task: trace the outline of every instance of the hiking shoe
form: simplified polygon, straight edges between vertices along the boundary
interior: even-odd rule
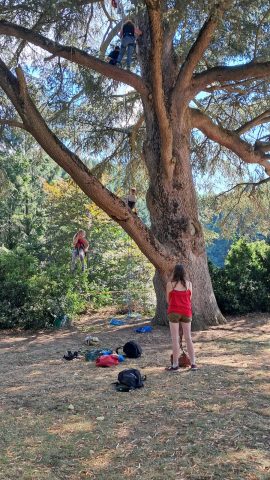
[[[166,371],[173,371],[171,372],[179,370],[179,366],[174,367],[171,365],[165,368]]]
[[[74,356],[72,352],[70,351],[68,351],[67,354],[66,354],[62,357],[66,360],[73,360],[74,358]]]
[[[66,360],[70,361],[76,358],[78,358],[78,356],[79,352],[77,351],[76,350],[73,354],[71,351],[68,351],[67,354],[66,354],[62,357]]]
[[[198,369],[198,367],[194,364],[192,364],[190,369],[193,371],[199,370]]]

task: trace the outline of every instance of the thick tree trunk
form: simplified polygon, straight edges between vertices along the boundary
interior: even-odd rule
[[[167,315],[166,311],[167,307],[165,292],[166,282],[167,279],[157,270],[156,271],[153,280],[154,287],[156,295],[156,310],[155,315],[153,319],[153,323],[155,324],[162,325],[167,325],[168,323]]]
[[[143,99],[146,130],[146,139],[144,145],[144,156],[149,176],[149,189],[147,195],[147,205],[150,213],[152,233],[176,261],[185,266],[188,278],[193,282],[193,328],[199,329],[225,322],[215,300],[208,268],[203,231],[199,221],[196,195],[192,175],[190,156],[191,122],[188,113],[190,81],[186,83],[183,89],[177,88],[177,94],[173,95],[179,72],[178,61],[173,52],[172,31],[162,23],[158,6],[146,1],[149,15],[139,14],[139,23],[144,34],[140,41],[140,61],[142,78],[151,94],[147,101]],[[167,324],[165,288],[175,265],[175,260],[164,269],[157,268],[154,280],[157,302],[154,323]]]
[[[215,325],[226,322],[216,303],[209,273],[203,231],[198,216],[197,200],[192,177],[189,146],[190,133],[186,127],[181,129],[177,126],[174,131],[174,145],[173,149],[174,159],[174,169],[172,179],[163,174],[162,169],[154,170],[152,165],[159,165],[159,151],[156,147],[157,129],[154,118],[152,116],[152,128],[148,128],[148,132],[153,132],[153,138],[145,143],[145,156],[147,160],[150,182],[149,190],[147,196],[147,203],[151,219],[151,227],[154,235],[186,269],[188,279],[193,283],[193,329],[203,329],[210,325]],[[156,312],[154,322],[158,324],[167,324],[165,286],[171,275],[174,265],[173,263],[168,271],[162,272],[157,270],[154,279],[154,284],[157,300]],[[149,121],[151,116],[147,116]]]

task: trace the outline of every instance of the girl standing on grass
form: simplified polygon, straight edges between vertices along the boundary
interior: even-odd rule
[[[177,264],[174,269],[172,280],[167,283],[166,291],[166,295],[168,306],[168,310],[167,310],[170,328],[172,342],[173,356],[173,364],[165,369],[169,371],[175,371],[179,369],[179,357],[180,353],[179,336],[179,325],[180,321],[183,330],[183,334],[186,344],[188,353],[191,363],[191,370],[198,370],[195,361],[195,356],[193,344],[191,336],[192,306],[191,308],[192,289],[192,285],[190,281],[186,280],[186,274],[183,265]]]

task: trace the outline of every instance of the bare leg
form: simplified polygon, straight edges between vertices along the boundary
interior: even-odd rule
[[[187,322],[181,322],[181,323],[183,330],[183,335],[186,343],[188,355],[190,359],[192,365],[195,365],[195,356],[193,344],[191,334],[191,322],[185,323]]]
[[[81,247],[79,251],[79,256],[81,263],[82,267],[82,271],[86,270],[85,269],[85,253],[83,249]]]
[[[179,340],[179,324],[178,322],[174,323],[175,322],[169,322],[170,328],[171,338],[172,342],[173,356],[173,367],[177,367],[179,362],[180,349]]]

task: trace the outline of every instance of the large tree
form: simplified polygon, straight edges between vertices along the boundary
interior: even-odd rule
[[[193,308],[196,328],[220,323],[224,320],[216,303],[208,270],[203,231],[198,218],[197,202],[192,170],[202,159],[191,154],[193,146],[208,139],[219,146],[218,159],[223,163],[228,151],[230,162],[259,165],[261,170],[256,172],[258,184],[270,175],[269,138],[265,136],[265,125],[270,121],[269,96],[270,61],[268,62],[269,10],[265,2],[260,0],[180,1],[136,0],[122,2],[125,8],[131,5],[133,17],[144,34],[139,38],[138,66],[135,73],[110,65],[103,60],[104,52],[121,27],[121,19],[115,18],[109,1],[53,1],[34,0],[17,4],[12,0],[1,0],[0,33],[1,37],[0,86],[14,109],[8,103],[2,110],[1,124],[24,128],[62,168],[69,174],[85,193],[129,234],[156,268],[154,283],[157,295],[156,321],[166,323],[164,285],[176,261],[184,264],[194,285]],[[91,78],[87,101],[91,101],[91,88],[97,88],[97,73],[104,78],[119,82],[129,87],[128,91],[120,87],[115,95],[110,92],[110,103],[117,106],[118,97],[125,94],[125,105],[129,111],[133,104],[136,119],[132,130],[128,121],[126,132],[132,144],[139,142],[139,129],[143,137],[143,145],[140,157],[146,168],[148,179],[147,204],[151,221],[150,229],[135,215],[127,209],[123,201],[102,184],[82,159],[86,158],[85,149],[81,158],[69,147],[70,143],[61,141],[61,130],[65,122],[54,123],[44,100],[49,94],[48,88],[43,88],[43,98],[38,100],[37,91],[45,74],[61,88],[72,74],[63,72],[63,66],[68,63],[81,67],[81,80],[71,91],[75,110],[85,109],[85,102],[79,100],[81,91],[85,91],[87,72],[96,72]],[[100,40],[99,48],[88,53],[83,47],[95,38]],[[30,87],[27,79],[34,69],[31,58],[35,58],[38,65]],[[19,58],[22,65],[13,68]],[[128,99],[133,96],[133,103],[128,103]],[[46,60],[44,72],[41,63]],[[104,115],[104,106],[99,115]]]

